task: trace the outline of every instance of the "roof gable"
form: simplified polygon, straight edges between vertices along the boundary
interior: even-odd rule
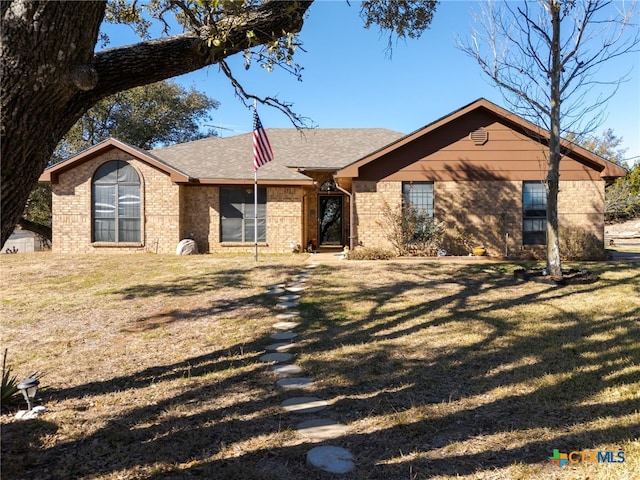
[[[177,183],[188,182],[193,181],[188,175],[172,166],[167,164],[149,152],[137,148],[113,138],[109,138],[81,152],[77,155],[62,162],[56,164],[46,169],[41,176],[39,181],[49,183],[57,183],[59,175],[64,172],[72,169],[81,164],[107,152],[114,149],[120,150],[164,172],[170,176],[171,180]]]
[[[452,130],[465,122],[472,124],[471,117],[486,116],[485,122],[490,123],[489,120],[503,124],[517,134],[541,145],[547,146],[549,137],[547,131],[524,119],[484,99],[479,99],[377,150],[338,171],[337,177],[350,178],[360,177],[364,171],[374,169],[378,171],[378,176],[388,176],[401,169],[418,158],[409,156],[405,159],[406,165],[398,161],[397,154],[391,162],[390,158],[394,153],[410,150],[420,145],[422,155],[426,156],[445,147],[455,141]],[[561,146],[563,155],[577,162],[588,169],[599,173],[601,178],[609,178],[625,176],[626,170],[573,143],[563,140]],[[466,132],[465,137],[472,133]]]

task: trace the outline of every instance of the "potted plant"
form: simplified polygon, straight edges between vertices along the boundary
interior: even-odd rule
[[[482,246],[474,246],[472,250],[472,254],[475,256],[485,256],[486,254],[486,249]]]

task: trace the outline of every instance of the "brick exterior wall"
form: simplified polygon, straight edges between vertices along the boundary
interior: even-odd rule
[[[181,215],[182,223],[180,227],[182,238],[186,238],[192,235],[198,246],[200,252],[254,252],[254,242],[244,244],[240,243],[222,243],[220,237],[220,188],[216,186],[208,186],[181,186]],[[267,187],[267,239],[265,243],[259,244],[259,251],[265,253],[284,253],[291,252],[290,243],[302,244],[302,189],[298,187]]]
[[[58,183],[52,184],[52,248],[55,253],[83,253],[97,251],[131,252],[138,251],[151,251],[159,253],[168,253],[174,251],[179,239],[179,187],[171,182],[169,176],[121,151],[112,150],[60,174]],[[111,160],[122,160],[131,164],[140,175],[142,210],[142,241],[138,244],[92,244],[92,225],[91,212],[93,175],[100,165]]]
[[[457,230],[462,232],[471,245],[484,246],[490,256],[521,256],[539,248],[522,245],[522,181],[484,181],[464,182],[442,181],[434,183],[434,218],[444,222],[446,231],[450,234]],[[368,247],[392,248],[380,224],[384,223],[383,208],[385,200],[391,208],[397,208],[402,202],[402,182],[354,181],[354,191],[356,235],[356,244]],[[560,225],[583,228],[604,242],[604,181],[561,181],[558,203]]]
[[[220,190],[218,186],[174,184],[167,174],[119,150],[112,150],[60,174],[58,183],[52,185],[53,197],[53,252],[65,253],[149,251],[159,253],[173,253],[180,239],[193,236],[201,252],[253,251],[253,244],[220,243]],[[434,186],[434,218],[444,221],[448,233],[458,229],[463,232],[471,244],[484,246],[490,255],[524,255],[533,248],[522,245],[522,181],[435,181]],[[96,244],[91,242],[91,186],[94,173],[103,163],[112,160],[128,161],[140,175],[142,203],[142,241],[138,244]],[[260,245],[260,252],[277,253],[291,252],[291,243],[303,246],[317,235],[317,191],[295,187],[267,187],[267,241]],[[371,181],[353,180],[354,245],[391,248],[382,226],[384,222],[383,207],[385,202],[392,208],[397,208],[402,202],[402,181]],[[561,225],[584,228],[604,241],[604,182],[599,180],[560,181],[559,218]],[[345,195],[344,224],[348,228],[349,206]]]
[[[391,245],[387,238],[382,225],[385,221],[383,210],[385,202],[392,209],[398,208],[401,204],[402,198],[402,182],[388,182],[360,181],[353,181],[354,223],[354,246],[378,247],[391,249]]]

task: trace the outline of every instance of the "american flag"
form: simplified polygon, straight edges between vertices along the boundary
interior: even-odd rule
[[[254,160],[254,170],[256,171],[263,165],[274,159],[274,155],[271,146],[256,110],[254,110],[253,144]]]

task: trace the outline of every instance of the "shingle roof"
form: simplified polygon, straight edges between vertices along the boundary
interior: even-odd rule
[[[302,132],[294,129],[265,129],[274,153],[274,160],[259,169],[259,178],[265,180],[300,180],[309,178],[297,171],[308,169],[339,169],[361,158],[375,150],[404,136],[402,133],[380,128],[368,129],[315,129]],[[147,153],[191,177],[201,180],[249,180],[253,178],[252,132],[236,136],[223,138],[213,137],[154,150]]]

